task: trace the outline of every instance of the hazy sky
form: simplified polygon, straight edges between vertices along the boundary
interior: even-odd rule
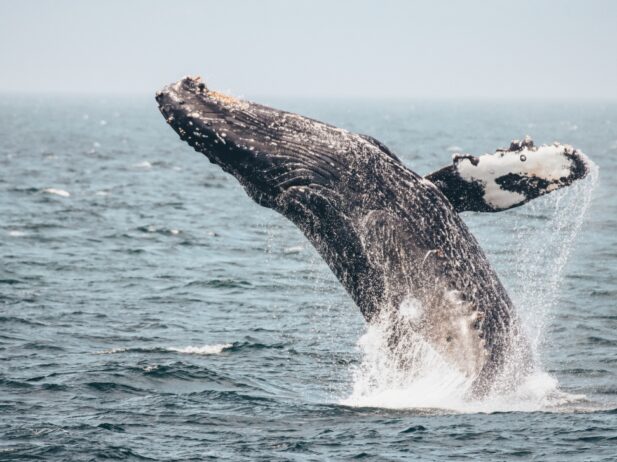
[[[55,0],[0,0],[0,92],[95,92],[150,93],[188,73],[205,76],[209,86],[243,96],[367,96],[374,97],[617,98],[617,0],[552,1],[548,0],[395,1],[241,0],[201,1],[183,0],[103,0],[99,1]]]

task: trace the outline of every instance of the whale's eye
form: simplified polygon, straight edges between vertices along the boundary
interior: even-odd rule
[[[527,158],[525,158],[527,157],[523,154],[520,155],[520,160],[523,162],[525,162]]]

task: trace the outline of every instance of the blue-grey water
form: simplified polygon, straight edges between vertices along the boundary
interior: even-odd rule
[[[160,115],[152,97],[5,97],[0,101],[0,460],[445,460],[616,460],[617,452],[617,104],[565,103],[362,101],[264,101],[374,136],[389,146],[412,168],[423,175],[448,163],[454,150],[483,154],[529,133],[538,144],[559,140],[581,148],[599,165],[599,177],[515,210],[494,214],[464,215],[514,299],[536,353],[537,373],[515,393],[477,403],[462,402],[447,370],[423,382],[387,369],[357,308],[300,232],[282,217],[251,202],[235,181],[179,140]]]

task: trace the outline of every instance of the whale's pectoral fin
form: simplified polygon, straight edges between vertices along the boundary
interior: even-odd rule
[[[513,141],[508,149],[499,149],[493,154],[487,154],[477,157],[470,155],[454,154],[452,164],[426,176],[446,197],[458,211],[497,212],[519,206],[535,198],[569,185],[588,174],[590,162],[584,154],[568,145],[557,143],[535,147],[531,138],[526,138],[522,141]]]

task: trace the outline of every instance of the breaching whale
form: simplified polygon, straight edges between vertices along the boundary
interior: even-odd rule
[[[586,176],[590,168],[587,159],[579,150],[558,143],[536,147],[529,138],[512,142],[509,147],[484,156],[454,155],[452,164],[423,177],[410,170],[388,148],[372,137],[357,134],[305,117],[242,100],[209,90],[199,77],[187,77],[158,91],[156,99],[167,122],[189,145],[236,178],[255,202],[283,214],[304,233],[354,300],[367,322],[390,319],[392,344],[410,332],[420,335],[447,361],[473,381],[472,394],[479,397],[489,393],[510,350],[526,350],[512,302],[479,245],[459,215],[463,211],[496,212],[516,207]],[[412,318],[398,316],[399,307],[409,303],[418,308]]]

